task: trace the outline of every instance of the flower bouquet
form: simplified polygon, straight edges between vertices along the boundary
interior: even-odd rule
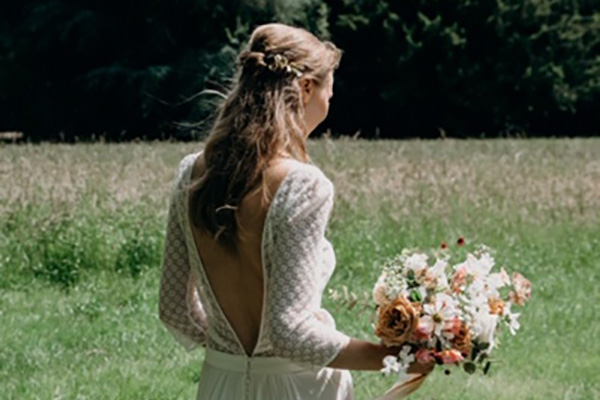
[[[466,372],[472,374],[479,368],[486,374],[490,367],[490,354],[497,345],[497,334],[504,325],[514,335],[519,328],[518,313],[513,312],[513,306],[522,306],[531,297],[531,283],[518,272],[514,272],[511,277],[503,268],[498,272],[492,272],[495,262],[490,248],[480,245],[471,252],[467,251],[464,239],[460,237],[454,252],[443,242],[441,248],[429,254],[420,251],[406,250],[386,263],[373,291],[374,300],[377,305],[377,320],[375,332],[385,346],[397,346],[401,349],[398,355],[385,357],[382,372],[398,374],[398,381],[381,399],[391,400],[404,397],[418,388],[426,376],[406,373],[409,366],[413,361],[460,366]]]

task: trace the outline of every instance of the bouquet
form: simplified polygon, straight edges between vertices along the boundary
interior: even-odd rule
[[[531,295],[531,283],[522,275],[515,271],[510,277],[504,268],[497,272],[491,272],[495,264],[492,249],[482,245],[477,246],[471,253],[466,250],[464,238],[459,238],[455,251],[443,242],[441,248],[429,254],[415,250],[406,250],[386,263],[373,291],[373,297],[377,307],[376,334],[386,346],[398,346],[401,350],[397,356],[385,357],[382,372],[398,374],[398,382],[381,399],[393,399],[402,398],[418,388],[426,376],[408,374],[407,369],[412,362],[434,362],[439,365],[460,365],[464,371],[471,374],[479,368],[486,374],[490,367],[490,353],[498,345],[497,334],[503,328],[507,328],[513,336],[519,328],[518,318],[520,314],[514,312],[513,307],[524,305]]]

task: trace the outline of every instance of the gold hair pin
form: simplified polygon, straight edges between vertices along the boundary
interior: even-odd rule
[[[287,57],[281,54],[275,54],[274,56],[266,58],[266,63],[269,70],[274,71],[284,71],[288,73],[293,74],[297,77],[302,77],[302,72],[299,65],[296,63],[289,61]]]

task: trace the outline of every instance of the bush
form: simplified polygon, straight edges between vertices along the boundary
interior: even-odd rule
[[[15,208],[8,212],[0,225],[1,238],[0,245],[0,270],[4,273],[0,285],[4,287],[19,286],[25,284],[32,278],[39,278],[67,289],[80,282],[89,271],[111,271],[116,270],[135,278],[144,271],[153,268],[159,268],[163,245],[163,218],[151,215],[147,208],[131,205],[121,209],[115,214],[110,207],[105,206],[98,208],[83,201],[75,208],[67,209],[58,204],[50,206],[38,205],[29,207]]]
[[[80,232],[75,226],[74,221],[67,219],[63,219],[51,225],[42,228],[39,232],[35,244],[38,249],[37,260],[32,264],[32,269],[35,275],[45,278],[51,282],[56,283],[67,288],[78,282],[81,276],[81,271],[84,266],[85,252],[85,243],[82,239]]]
[[[446,133],[453,136],[523,133],[534,135],[591,135],[600,132],[600,123],[592,110],[600,99],[600,56],[600,43],[597,39],[600,28],[600,12],[593,1],[541,0],[461,0],[454,2],[431,0],[417,1],[339,0],[331,7],[331,36],[346,52],[339,75],[339,92],[343,92],[343,101],[333,104],[332,124],[344,131],[366,130],[371,135],[380,128],[385,136],[424,136],[437,137]]]
[[[322,128],[352,134],[361,129],[363,136],[408,137],[468,136],[516,134],[543,135],[594,135],[600,131],[597,106],[600,100],[600,11],[593,0],[459,0],[452,2],[437,0],[247,0],[229,3],[215,0],[88,2],[30,0],[0,3],[0,107],[8,112],[0,114],[0,130],[24,131],[28,139],[84,139],[101,135],[110,140],[127,140],[138,137],[191,139],[205,133],[217,98],[197,94],[204,89],[224,90],[232,74],[236,56],[256,24],[277,21],[301,26],[332,40],[346,52],[336,79],[336,95],[329,118]]]
[[[30,0],[0,4],[0,103],[0,107],[12,111],[0,114],[0,129],[20,130],[30,139],[84,139],[101,135],[110,140],[126,140],[138,137],[151,139],[172,136],[189,140],[194,130],[181,130],[178,122],[205,120],[212,112],[211,99],[197,98],[197,93],[206,88],[222,88],[231,74],[238,51],[256,24],[275,20],[302,25],[326,34],[327,11],[321,0],[298,0],[224,2],[216,0],[150,1],[86,2]]]
[[[163,234],[158,228],[140,225],[136,226],[135,225],[124,232],[124,236],[121,244],[117,252],[115,267],[117,271],[126,273],[133,278],[137,277],[144,271],[160,265],[161,257],[163,249],[163,242],[162,238]]]

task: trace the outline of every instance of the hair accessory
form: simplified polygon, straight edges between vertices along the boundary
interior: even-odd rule
[[[284,71],[287,73],[293,74],[297,77],[302,77],[302,71],[300,67],[297,63],[290,62],[286,56],[282,54],[276,54],[274,55],[270,55],[265,57],[265,62],[269,70],[276,72],[277,71]]]

